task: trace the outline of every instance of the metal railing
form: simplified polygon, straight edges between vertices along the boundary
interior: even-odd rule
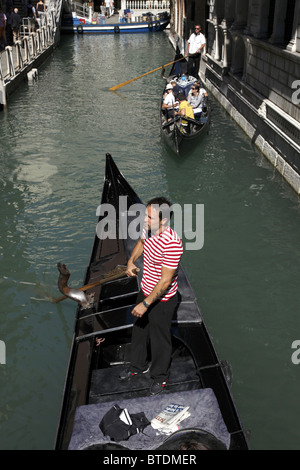
[[[38,55],[44,51],[49,45],[53,44],[54,38],[55,28],[53,28],[54,19],[53,18],[54,14],[52,10],[48,16],[52,17],[52,21],[48,22],[35,31],[32,31],[31,23],[23,22],[21,29],[21,39],[17,41],[13,46],[6,46],[5,51],[0,56],[0,78],[4,83],[10,80],[27,65]]]
[[[121,8],[122,10],[126,9],[133,10],[147,10],[151,9],[151,10],[155,9],[162,10],[169,10],[170,6],[170,1],[168,0],[122,0],[121,3]]]
[[[78,17],[84,18],[87,20],[92,21],[93,13],[93,8],[77,2],[74,2],[71,0],[69,3],[71,11]]]
[[[47,9],[46,13],[50,13],[53,12],[55,16],[51,15],[50,16],[49,20],[51,24],[51,22],[53,18],[52,27],[54,28],[58,28],[59,26],[62,13],[62,10],[63,0],[49,0]]]

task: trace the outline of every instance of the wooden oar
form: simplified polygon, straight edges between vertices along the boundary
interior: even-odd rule
[[[145,76],[161,69],[176,62],[180,61],[184,59],[189,56],[185,56],[181,58],[164,65],[161,66],[157,68],[143,74],[142,75],[127,81],[113,87],[109,88],[110,91],[114,91],[128,84],[141,78]]]
[[[111,274],[115,271],[113,271],[106,276],[106,277],[94,282],[80,287],[75,289],[80,291],[84,291],[89,289],[103,284],[126,276],[126,267],[123,267],[123,270],[116,273],[117,274]],[[54,303],[57,303],[64,300],[69,297],[63,295],[63,296],[60,297],[55,299],[52,299]],[[139,268],[136,268],[135,273],[137,273],[140,271]]]

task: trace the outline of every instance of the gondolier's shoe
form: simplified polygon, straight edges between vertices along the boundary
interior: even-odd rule
[[[137,376],[141,376],[149,371],[149,366],[148,368],[140,372],[141,371],[134,371],[129,368],[125,370],[120,373],[119,378],[121,380],[126,380]]]
[[[167,382],[165,381],[161,382],[153,382],[150,388],[150,394],[152,395],[156,395],[162,393],[166,388]]]

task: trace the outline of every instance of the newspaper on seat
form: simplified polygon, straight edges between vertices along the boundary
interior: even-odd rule
[[[169,434],[174,432],[179,429],[179,423],[190,416],[189,409],[190,407],[172,403],[163,409],[156,417],[151,420],[151,426],[155,429],[161,433],[165,434]]]

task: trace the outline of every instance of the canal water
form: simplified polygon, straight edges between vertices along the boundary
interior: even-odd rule
[[[174,55],[166,32],[146,35],[93,36],[63,37],[60,46],[41,69],[37,81],[22,85],[9,101],[8,109],[0,114],[1,180],[0,191],[1,224],[0,233],[0,281],[1,299],[0,344],[6,346],[5,363],[0,365],[0,449],[53,449],[70,349],[76,307],[70,300],[55,305],[50,298],[58,296],[56,262],[61,261],[69,265],[72,287],[80,287],[88,261],[96,226],[96,210],[101,197],[106,153],[111,153],[120,169],[144,201],[155,195],[163,195],[180,204],[204,204],[204,244],[201,250],[184,250],[183,262],[197,296],[201,310],[219,356],[231,364],[233,371],[232,391],[243,426],[251,432],[250,445],[252,449],[300,449],[299,409],[300,365],[292,361],[292,342],[300,340],[299,289],[300,229],[300,200],[212,97],[212,123],[210,133],[187,157],[179,159],[166,148],[159,131],[159,100],[163,82],[158,71],[111,93],[108,88],[140,75],[171,61]]]

